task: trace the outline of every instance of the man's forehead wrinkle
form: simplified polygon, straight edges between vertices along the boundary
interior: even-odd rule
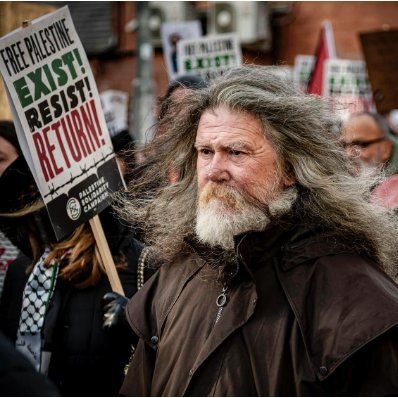
[[[241,121],[237,116],[232,124],[230,121],[226,123],[225,120],[215,120],[201,119],[199,123],[199,127],[201,130],[212,129],[218,129],[220,133],[226,131],[223,129],[232,129],[231,133],[238,133],[247,132],[251,134],[262,134],[262,129],[257,126],[255,126],[253,122]],[[208,131],[204,131],[205,133]],[[240,130],[238,131],[234,130]],[[214,133],[214,131],[211,132]]]
[[[256,117],[256,115],[246,112],[238,110],[234,110],[222,105],[214,109],[208,109],[203,112],[200,118],[199,125],[203,125],[211,127],[217,127],[230,126],[231,124],[230,116],[233,115],[234,121],[232,125],[243,129],[251,131],[253,129],[249,129],[246,127],[251,126],[257,130],[262,131],[263,124],[261,120]],[[261,125],[260,129],[258,125],[255,126],[253,125],[259,122]],[[249,116],[252,120],[248,121],[247,117],[248,119]],[[225,111],[227,111],[227,117]],[[243,117],[244,121],[241,121]]]

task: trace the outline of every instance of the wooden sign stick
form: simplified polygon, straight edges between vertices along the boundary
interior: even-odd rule
[[[99,251],[111,286],[113,291],[122,295],[124,295],[124,291],[119,278],[106,238],[98,215],[96,215],[89,220],[92,231],[96,241],[97,247]]]

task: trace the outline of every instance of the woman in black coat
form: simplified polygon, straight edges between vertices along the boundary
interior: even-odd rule
[[[23,297],[28,298],[27,281],[39,263],[43,270],[56,269],[52,283],[42,325],[39,331],[41,338],[40,359],[35,361],[36,369],[48,374],[63,396],[117,396],[124,377],[124,368],[131,354],[131,347],[134,337],[130,330],[121,322],[114,322],[110,327],[103,327],[104,302],[102,297],[112,290],[97,251],[94,238],[89,225],[85,224],[77,228],[73,234],[60,242],[56,243],[50,228],[45,228],[49,223],[44,209],[38,210],[39,206],[30,206],[31,211],[20,211],[21,217],[12,217],[8,231],[11,239],[16,242],[24,253],[10,265],[6,276],[0,308],[0,328],[13,342],[23,340],[22,324],[23,314],[30,312],[27,305],[22,315]],[[131,297],[137,289],[137,272],[138,258],[142,248],[142,244],[133,238],[131,232],[121,225],[109,208],[99,214],[119,275],[126,296]],[[7,172],[0,185],[7,186]],[[48,250],[40,263],[40,258],[46,246]],[[40,312],[37,308],[32,315],[32,319]]]

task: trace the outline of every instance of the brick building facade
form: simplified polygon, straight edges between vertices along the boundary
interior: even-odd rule
[[[268,65],[273,64],[280,64],[293,65],[295,56],[299,54],[313,54],[316,47],[322,22],[326,19],[330,20],[333,26],[337,57],[351,59],[362,59],[362,53],[358,33],[383,29],[398,28],[398,2],[357,2],[283,2],[284,10],[282,16],[272,12],[272,4],[270,14],[273,38],[270,52],[265,52],[243,49],[244,62]],[[135,67],[136,63],[135,54],[135,33],[124,33],[124,26],[135,16],[135,7],[134,2],[113,3],[115,19],[119,35],[118,56],[111,59],[93,59],[92,63],[100,91],[109,88],[119,89],[125,91],[130,91],[131,82],[135,75]],[[156,49],[154,53],[153,74],[158,95],[163,93],[168,83],[166,68],[161,50]],[[197,2],[202,10],[207,7],[207,2]],[[282,3],[276,1],[274,5]]]
[[[334,32],[337,56],[341,58],[354,59],[362,59],[362,53],[358,35],[361,32],[398,28],[398,1],[351,2],[330,1],[322,2],[277,2],[268,2],[269,15],[272,37],[270,48],[267,52],[243,48],[244,63],[293,65],[295,56],[299,54],[314,54],[323,20],[328,19],[332,24]],[[115,40],[115,44],[111,51],[106,51],[100,54],[88,54],[100,92],[107,89],[121,90],[130,93],[132,81],[136,74],[136,32],[126,32],[125,26],[135,18],[136,2],[110,2],[109,11],[110,24]],[[44,14],[61,3],[56,2],[44,4],[5,2],[0,5],[0,31],[2,35],[18,27],[22,20]],[[157,96],[163,94],[168,84],[168,79],[161,49],[155,48],[152,69]],[[192,2],[203,22],[211,2],[199,1]],[[97,2],[76,2],[91,8],[95,10]],[[3,102],[0,106],[3,117],[8,115]],[[70,3],[71,11],[73,16],[73,3]],[[90,31],[91,25],[85,30]]]

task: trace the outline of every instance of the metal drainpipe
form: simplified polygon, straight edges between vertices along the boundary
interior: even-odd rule
[[[129,132],[135,142],[135,148],[142,149],[153,137],[153,129],[149,129],[154,126],[155,118],[155,85],[152,76],[152,67],[153,51],[151,33],[149,28],[150,10],[149,1],[139,1],[134,4],[136,4],[137,18],[138,22],[137,39],[138,54],[137,61],[136,77],[132,83],[132,97],[130,103],[130,109],[129,116],[130,120],[129,127]]]

